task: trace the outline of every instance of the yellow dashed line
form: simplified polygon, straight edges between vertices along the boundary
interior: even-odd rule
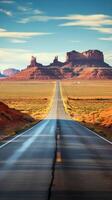
[[[60,140],[60,136],[61,135],[57,134],[57,140]]]
[[[59,152],[57,152],[56,162],[58,163],[62,162],[61,153]]]

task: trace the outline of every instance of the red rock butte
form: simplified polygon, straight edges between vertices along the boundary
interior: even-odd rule
[[[65,62],[62,62],[58,60],[58,55],[54,58],[53,62],[46,66],[42,64],[37,62],[36,57],[32,56],[30,64],[23,70],[12,76],[8,79],[15,80],[27,80],[36,79],[40,80],[51,79],[94,79],[112,79],[112,67],[104,61],[104,57],[103,52],[102,52],[98,50],[91,50],[85,51],[81,53],[74,50],[66,53],[66,58]]]

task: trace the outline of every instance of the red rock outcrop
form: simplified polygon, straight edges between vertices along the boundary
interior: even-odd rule
[[[103,67],[107,67],[108,65],[108,64],[104,62],[104,57],[103,52],[102,52],[98,50],[90,50],[80,53],[76,51],[67,52],[66,57],[66,61],[67,63],[71,62],[76,65],[77,64],[86,65],[84,64],[91,65],[103,65]]]
[[[66,60],[67,64],[69,62],[74,62],[78,60],[82,60],[85,59],[85,56],[82,54],[78,52],[73,50],[74,51],[68,52],[67,52],[66,56]]]
[[[50,63],[51,64],[47,66],[49,67],[53,67],[52,66],[56,67],[56,66],[60,67],[63,66],[63,63],[58,60],[58,56],[56,56],[53,61],[54,62]]]
[[[89,79],[112,79],[112,67],[111,67],[106,63],[104,61],[104,57],[102,52],[97,50],[90,50],[80,53],[76,51],[67,52],[66,57],[66,61],[63,63],[59,61],[57,56],[56,56],[51,64],[47,66],[43,66],[42,64],[38,63],[37,64],[36,58],[32,56],[30,65],[25,69],[15,75],[10,78],[10,80],[23,80],[40,79],[38,80],[47,79],[66,79],[70,78]]]
[[[15,132],[20,130],[26,126],[32,123],[33,121],[34,123],[34,119],[30,116],[24,113],[21,113],[20,111],[10,108],[5,104],[2,102],[0,102],[0,139],[2,139],[10,135],[15,133]]]
[[[27,68],[34,67],[42,67],[42,64],[38,63],[37,64],[36,57],[32,56],[31,58],[30,65],[27,66]]]
[[[102,68],[88,67],[84,68],[80,67],[76,68],[74,70],[74,76],[75,74],[77,75],[73,78],[79,79],[96,80],[101,80],[112,79],[112,68]]]
[[[103,52],[96,50],[87,50],[89,51],[82,52],[82,54],[86,59],[90,60],[94,60],[102,62],[104,62],[104,57]]]

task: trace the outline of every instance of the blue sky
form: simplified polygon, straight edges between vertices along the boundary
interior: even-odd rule
[[[21,69],[26,67],[30,60],[31,55],[37,56],[37,62],[42,62],[43,64],[47,64],[52,61],[55,55],[59,55],[60,60],[65,60],[66,51],[76,50],[81,52],[90,49],[98,49],[104,52],[105,60],[112,65],[112,4],[112,0],[95,0],[93,1],[87,0],[34,0],[0,0],[0,65],[1,70],[10,67],[15,67]]]

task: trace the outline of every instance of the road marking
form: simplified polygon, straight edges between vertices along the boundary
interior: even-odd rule
[[[83,127],[88,130],[89,130],[89,131],[97,136],[107,142],[112,145],[112,142],[101,136],[96,133],[88,128],[84,126]],[[80,125],[82,126],[81,123]]]
[[[73,121],[79,126],[82,128],[82,127],[88,130],[93,134],[97,136],[107,142],[112,145],[112,142],[101,136],[95,132],[83,125],[76,121],[74,121],[71,117],[72,121]]]
[[[60,134],[57,134],[57,140],[60,140]]]
[[[1,145],[0,144],[0,149],[1,149],[12,142],[16,139],[20,137],[26,133],[30,131],[38,125],[40,123],[37,123],[37,124],[27,130],[20,134],[16,136],[10,140],[5,143]],[[45,123],[45,122],[44,121],[44,123]]]
[[[57,152],[56,158],[56,162],[59,163],[63,162],[62,161],[61,153],[59,152]]]
[[[31,128],[20,134],[16,136],[12,139],[2,145],[0,145],[0,149],[12,142],[16,139],[23,135],[27,132],[33,129],[37,124],[35,125]]]

